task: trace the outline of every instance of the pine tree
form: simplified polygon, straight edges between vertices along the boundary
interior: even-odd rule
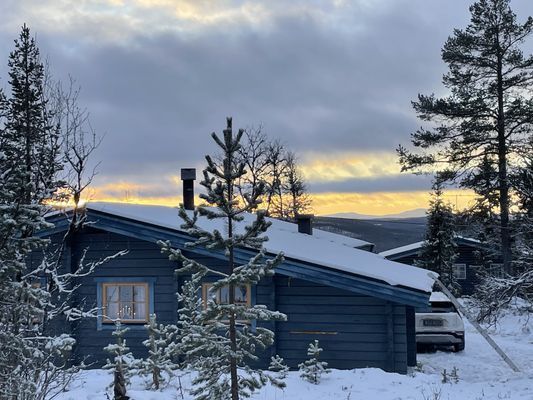
[[[176,366],[172,361],[172,356],[168,350],[168,342],[167,329],[163,326],[157,323],[155,314],[151,314],[148,322],[145,326],[148,333],[148,339],[142,342],[148,349],[148,358],[141,361],[140,375],[150,376],[151,380],[148,386],[158,391],[173,375],[173,370]],[[163,373],[167,374],[164,377]]]
[[[453,213],[450,206],[443,201],[442,196],[442,190],[439,185],[436,185],[427,215],[427,225],[425,239],[424,243],[418,255],[416,266],[436,272],[440,275],[440,279],[448,288],[452,293],[459,294],[460,288],[453,274],[453,264],[456,257],[456,251],[454,221]]]
[[[107,363],[102,368],[112,370],[113,374],[113,381],[109,386],[113,388],[114,398],[116,400],[128,400],[130,396],[127,396],[127,387],[130,383],[130,377],[132,373],[132,370],[137,368],[138,362],[133,356],[126,345],[125,334],[129,330],[121,325],[120,320],[115,321],[115,329],[112,334],[116,341],[116,343],[107,345],[104,350],[112,355],[112,359],[107,359]]]
[[[533,124],[533,105],[527,90],[533,79],[533,56],[524,56],[521,46],[533,31],[533,18],[529,17],[525,23],[519,23],[509,5],[510,0],[479,0],[470,7],[471,23],[463,30],[456,29],[446,42],[442,51],[442,58],[449,67],[449,72],[443,76],[443,85],[451,92],[448,96],[440,98],[433,96],[419,95],[413,106],[420,119],[425,122],[434,122],[435,129],[421,128],[412,135],[412,144],[421,151],[412,152],[400,146],[398,150],[403,170],[421,172],[446,166],[440,175],[443,182],[459,182],[468,188],[468,172],[480,166],[484,160],[489,160],[497,172],[497,182],[496,189],[498,197],[500,243],[505,270],[510,273],[512,260],[510,223],[511,191],[509,177],[509,168],[517,162],[525,144],[531,136]]]
[[[305,361],[299,365],[300,377],[305,380],[311,383],[315,384],[319,384],[323,374],[330,373],[330,371],[327,367],[328,363],[320,360],[320,353],[324,350],[319,347],[319,341],[314,339],[314,342],[310,343],[307,351],[307,355],[312,358]]]
[[[203,308],[201,293],[202,281],[208,271],[199,265],[191,265],[189,260],[183,258],[181,252],[171,249],[165,249],[171,254],[170,259],[174,261],[183,262],[183,267],[176,271],[178,275],[185,273],[193,268],[196,272],[192,273],[191,278],[183,283],[181,287],[181,291],[177,293],[180,306],[178,310],[178,321],[176,329],[171,331],[176,333],[174,338],[169,341],[169,352],[177,358],[182,358],[182,367],[195,370],[199,369],[196,363],[202,363],[205,355],[213,354],[220,339],[216,331],[216,324],[210,322]]]
[[[262,211],[257,211],[253,223],[243,227],[244,214],[257,209],[265,187],[261,184],[254,192],[246,194],[246,204],[240,205],[236,183],[246,172],[243,163],[237,163],[236,159],[243,131],[233,135],[231,117],[221,139],[213,132],[212,137],[223,152],[222,161],[217,161],[206,155],[207,164],[201,184],[207,191],[200,196],[207,204],[196,208],[192,216],[181,206],[179,215],[184,221],[183,227],[197,240],[188,244],[189,247],[202,246],[214,251],[222,251],[226,258],[226,272],[216,271],[187,258],[175,249],[170,254],[171,259],[180,259],[183,265],[180,273],[204,274],[211,274],[220,278],[212,284],[204,310],[201,316],[205,329],[200,335],[210,337],[212,345],[209,352],[196,356],[192,363],[198,374],[194,382],[196,386],[192,392],[196,399],[237,399],[248,396],[269,381],[269,376],[260,370],[254,370],[249,364],[257,359],[256,352],[271,345],[274,339],[274,332],[259,326],[250,326],[257,321],[285,320],[284,314],[269,310],[264,306],[243,304],[236,301],[237,289],[257,285],[261,279],[273,275],[275,266],[282,262],[281,253],[273,259],[266,259],[262,245],[268,239],[264,235],[270,225]],[[245,246],[257,250],[257,254],[245,264],[239,265],[235,259],[236,248]],[[197,224],[200,216],[203,221],[220,221],[224,229],[205,230]],[[216,294],[223,290],[228,292],[228,303],[219,302]],[[163,244],[163,250],[169,250],[170,244]],[[195,301],[191,300],[190,311],[194,308]],[[198,298],[192,287],[191,296]],[[246,296],[252,295],[247,289]]]

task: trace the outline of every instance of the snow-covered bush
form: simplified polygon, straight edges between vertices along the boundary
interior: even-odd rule
[[[307,355],[311,358],[298,365],[300,373],[300,377],[305,380],[311,383],[315,384],[319,384],[322,375],[331,371],[327,367],[329,363],[320,360],[320,353],[324,350],[319,347],[319,341],[314,339],[314,342],[310,343],[307,351]]]

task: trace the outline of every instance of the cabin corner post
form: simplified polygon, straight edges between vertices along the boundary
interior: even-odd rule
[[[395,372],[395,343],[394,320],[394,308],[391,302],[387,301],[386,305],[387,335],[387,363],[389,372]]]
[[[270,302],[270,308],[273,310],[277,310],[277,300],[276,285],[277,287],[276,278],[276,274],[269,279],[271,279]],[[277,355],[278,329],[278,324],[276,320],[274,320],[271,327],[274,334],[274,341],[271,347],[271,356],[274,357]]]
[[[415,319],[415,308],[412,306],[405,306],[406,320],[406,328],[407,350],[407,366],[412,367],[416,366],[417,362],[416,334]]]

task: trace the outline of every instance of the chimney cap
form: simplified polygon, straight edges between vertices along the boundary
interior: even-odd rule
[[[194,168],[182,168],[181,171],[181,180],[196,180],[196,169]]]

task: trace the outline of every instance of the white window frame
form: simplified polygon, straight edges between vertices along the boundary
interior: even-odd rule
[[[453,276],[458,280],[466,280],[467,274],[467,264],[465,263],[454,263],[453,266]]]
[[[503,270],[503,264],[501,263],[490,263],[489,268],[489,275],[492,277],[498,278],[502,278],[504,277]]]

